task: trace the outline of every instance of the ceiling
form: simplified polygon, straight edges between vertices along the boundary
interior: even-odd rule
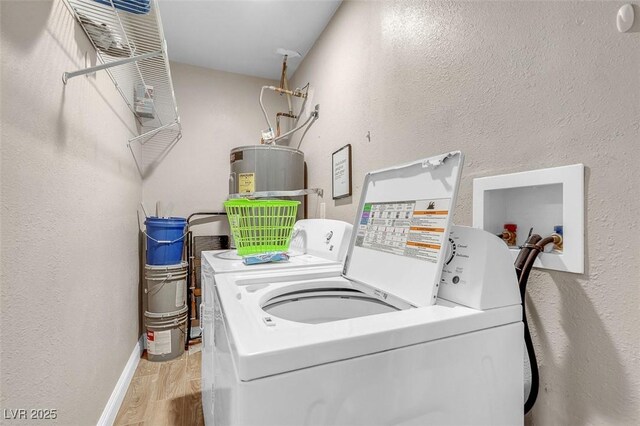
[[[158,0],[170,60],[230,72],[279,80],[281,71],[282,55],[275,53],[278,48],[299,52],[303,57],[288,59],[288,77],[292,76],[297,67],[316,41],[340,4],[340,0],[164,0]]]

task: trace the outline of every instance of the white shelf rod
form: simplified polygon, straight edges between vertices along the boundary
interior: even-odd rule
[[[62,78],[64,84],[67,84],[68,79],[78,76],[93,73],[97,71],[138,61],[158,56],[162,56],[163,52],[160,50],[156,51],[143,54],[139,55],[116,61],[106,63],[92,67],[72,72],[64,72]]]

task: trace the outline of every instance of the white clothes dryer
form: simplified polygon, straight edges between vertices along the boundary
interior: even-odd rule
[[[295,222],[289,252],[290,256],[289,261],[285,262],[245,265],[235,249],[208,251],[202,252],[202,297],[199,311],[200,325],[202,336],[202,352],[201,383],[203,398],[203,407],[205,411],[212,411],[211,403],[214,358],[213,351],[213,324],[207,325],[207,319],[211,320],[213,313],[213,294],[217,279],[221,275],[233,273],[252,274],[260,272],[274,273],[285,270],[315,270],[320,268],[316,277],[329,277],[340,276],[343,267],[343,263],[352,233],[352,225],[343,221],[327,219],[306,219]]]
[[[225,250],[206,251],[202,252],[202,257],[206,262],[212,274],[266,271],[272,271],[284,269],[293,269],[317,266],[333,266],[341,270],[352,233],[352,225],[343,221],[327,219],[304,219],[297,221],[294,225],[290,246],[288,252],[290,256],[288,262],[282,262],[245,265],[235,249]]]

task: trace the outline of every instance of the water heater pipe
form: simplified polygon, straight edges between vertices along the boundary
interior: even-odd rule
[[[306,135],[308,131],[318,118],[319,116],[319,105],[316,105],[315,111],[311,113],[310,117],[314,117],[313,121],[308,126],[303,133],[298,143],[297,148],[299,150],[303,140]]]
[[[276,115],[276,137],[280,136],[280,117],[285,117],[295,119],[297,118],[297,116],[291,113],[278,112]]]
[[[267,114],[263,101],[263,96],[265,89],[271,90],[280,93],[290,94],[297,97],[306,98],[307,94],[303,92],[299,89],[292,91],[287,89],[283,89],[273,86],[263,86],[260,91],[259,102],[265,119],[268,125],[269,132],[273,132],[273,128]],[[266,143],[271,144],[294,132],[298,130],[308,123],[311,119],[318,116],[317,111],[314,111],[303,125],[299,126],[293,130],[286,133],[276,138],[272,138],[264,141]]]
[[[265,89],[275,89],[275,87],[271,86],[263,86],[261,89],[259,98],[259,102],[265,119],[268,125],[268,131],[273,131],[273,128],[268,117],[268,115],[264,106],[263,99],[263,94]]]
[[[278,141],[299,130],[313,120],[314,121],[319,117],[319,113],[316,109],[307,119],[304,123],[297,127],[287,132],[282,135],[275,138],[271,139],[270,143],[274,143]]]
[[[287,68],[287,59],[288,55],[284,54],[283,57],[282,69],[280,83],[280,88],[285,89],[286,70]]]
[[[291,95],[287,95],[288,110],[289,114],[293,114],[292,100]],[[287,89],[288,91],[288,81],[285,76],[284,83],[284,89]]]
[[[269,86],[262,86],[259,99],[262,112],[268,125],[268,135],[265,139],[263,132],[263,142],[267,144],[273,144],[277,141],[299,130],[308,123],[315,121],[318,117],[318,113],[317,108],[308,118],[303,125],[299,126],[283,135],[280,135],[279,117],[284,116],[295,119],[294,126],[296,126],[303,111],[306,103],[308,93],[298,88],[292,91],[288,87],[288,82],[286,77],[287,63],[289,52],[295,56],[301,56],[297,52],[278,49],[277,53],[283,53],[283,59],[281,75],[279,87]],[[288,106],[289,108],[288,113],[277,113],[276,118],[276,131],[274,136],[274,131],[263,103],[263,95],[265,89],[273,90],[278,93],[287,95]],[[291,99],[292,96],[301,97],[303,101],[300,112],[297,116],[293,113],[293,109]]]

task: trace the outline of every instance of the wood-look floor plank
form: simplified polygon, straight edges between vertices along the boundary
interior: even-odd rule
[[[184,402],[184,426],[204,426],[204,421],[202,403],[200,389],[201,391],[200,379],[193,380],[190,380],[187,384],[187,389]]]
[[[177,398],[155,401],[150,404],[149,408],[150,412],[145,422],[145,426],[183,426],[185,417],[184,408],[184,395]]]
[[[154,391],[158,376],[136,376],[134,375],[115,421],[114,425],[125,425],[144,421],[147,417],[149,405],[155,398]]]
[[[135,373],[136,376],[157,375],[159,371],[161,363],[156,362],[152,362],[146,359],[146,355],[140,359],[139,364]]]
[[[160,365],[164,365],[174,363],[178,363],[182,361],[186,361],[187,357],[188,357],[188,353],[185,351],[178,357],[171,360],[165,361],[159,363]]]
[[[167,400],[181,397],[184,395],[186,386],[186,374],[187,362],[186,357],[180,357],[179,359],[163,362],[160,368],[155,398],[156,401],[161,400]]]
[[[199,426],[204,425],[201,398],[200,380],[201,356],[199,345],[192,345],[187,352],[174,360],[162,362],[150,362],[143,356],[135,373],[115,422],[116,426],[154,426],[158,425],[177,426]]]
[[[202,352],[197,352],[189,355],[187,359],[187,381],[191,380],[200,379],[201,375],[201,360]]]

